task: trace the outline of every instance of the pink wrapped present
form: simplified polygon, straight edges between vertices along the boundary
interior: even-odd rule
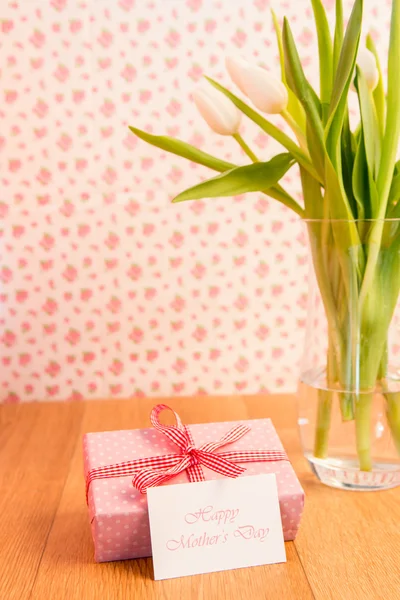
[[[151,556],[151,545],[146,495],[142,492],[151,485],[186,483],[192,481],[217,479],[226,476],[244,476],[275,472],[277,483],[284,537],[286,541],[294,539],[298,530],[304,505],[304,492],[284,451],[282,445],[270,419],[250,420],[243,423],[229,422],[192,425],[184,427],[176,414],[178,427],[162,426],[158,420],[158,413],[167,407],[159,404],[152,412],[151,418],[154,428],[93,433],[85,434],[83,441],[85,478],[87,485],[87,497],[96,561],[102,562]]]

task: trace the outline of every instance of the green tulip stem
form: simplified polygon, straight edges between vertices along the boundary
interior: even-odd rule
[[[285,108],[281,113],[281,115],[292,130],[296,136],[300,146],[304,152],[308,155],[308,147],[306,138],[302,129],[301,129],[296,121],[288,111]]]
[[[372,470],[371,445],[371,417],[374,394],[372,393],[361,393],[357,395],[355,406],[355,419],[356,441],[360,470],[368,472]]]
[[[291,196],[277,183],[276,185],[264,191],[265,194],[277,200],[289,208],[297,213],[301,219],[305,217],[304,209],[301,208],[293,197]],[[244,151],[249,157],[253,163],[259,162],[259,160],[239,134],[234,134],[233,137],[239,144]]]
[[[247,156],[251,159],[253,163],[259,162],[258,158],[257,157],[246,143],[242,137],[239,133],[235,133],[232,137],[236,140]]]
[[[331,420],[331,415],[333,399],[333,392],[329,390],[318,389],[318,401],[317,420],[314,444],[314,457],[323,459],[328,456],[328,449],[329,435]]]

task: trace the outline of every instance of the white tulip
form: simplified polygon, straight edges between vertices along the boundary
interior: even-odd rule
[[[240,126],[241,118],[241,113],[233,103],[225,96],[220,92],[214,88],[209,86],[201,85],[193,91],[193,98],[199,112],[212,130],[221,135],[233,135],[237,134]]]
[[[273,76],[265,69],[251,64],[240,58],[227,57],[226,62],[226,66],[232,80],[260,111],[270,114],[278,114],[287,108],[288,100],[288,93],[285,85],[278,79]]]
[[[250,63],[240,57],[231,57],[226,57],[225,61],[226,67],[230,77],[237,87],[245,94],[246,94],[242,80],[242,74],[244,70],[251,66]]]
[[[371,91],[375,89],[378,83],[379,79],[379,72],[377,66],[375,57],[373,53],[365,47],[361,47],[359,50],[356,63],[362,72],[366,80],[367,86]],[[353,83],[352,85],[352,89],[355,90]]]
[[[284,84],[278,79],[273,76],[263,68],[251,65],[242,72],[241,79],[246,94],[255,106],[262,112],[270,114],[278,114],[287,108],[288,100],[288,93]]]

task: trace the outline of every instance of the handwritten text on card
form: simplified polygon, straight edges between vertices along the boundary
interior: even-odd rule
[[[210,546],[227,543],[230,535],[237,537],[241,537],[246,540],[256,539],[263,543],[269,532],[269,527],[261,528],[257,528],[250,524],[245,524],[239,525],[231,532],[226,532],[223,526],[229,524],[235,523],[240,513],[240,509],[214,510],[213,506],[209,505],[193,513],[187,513],[184,518],[186,523],[191,524],[195,524],[200,520],[206,523],[211,522],[221,526],[221,532],[217,534],[209,534],[205,530],[200,536],[193,533],[187,535],[183,534],[177,539],[171,539],[166,542],[166,546],[168,550],[173,551],[205,546]]]

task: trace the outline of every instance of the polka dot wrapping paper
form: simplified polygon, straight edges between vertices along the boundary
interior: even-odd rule
[[[151,544],[146,496],[140,493],[132,486],[132,475],[116,478],[95,480],[90,485],[88,499],[89,514],[95,550],[95,562],[102,562],[151,556]],[[84,468],[85,480],[91,469],[140,458],[151,457],[168,454],[176,454],[177,446],[155,429],[143,429],[90,433],[86,433],[83,440]],[[294,540],[299,527],[304,504],[304,492],[289,461],[242,463],[246,470],[242,476],[270,473],[276,474],[283,530],[285,541]],[[229,450],[235,451],[266,450],[282,451],[283,447],[270,419],[250,420],[245,422],[251,429],[243,438],[229,445]],[[226,422],[194,425],[188,426],[197,447],[205,443],[217,441],[239,422]],[[181,473],[164,485],[188,483],[187,473]],[[221,478],[222,476],[204,467],[205,480]]]

